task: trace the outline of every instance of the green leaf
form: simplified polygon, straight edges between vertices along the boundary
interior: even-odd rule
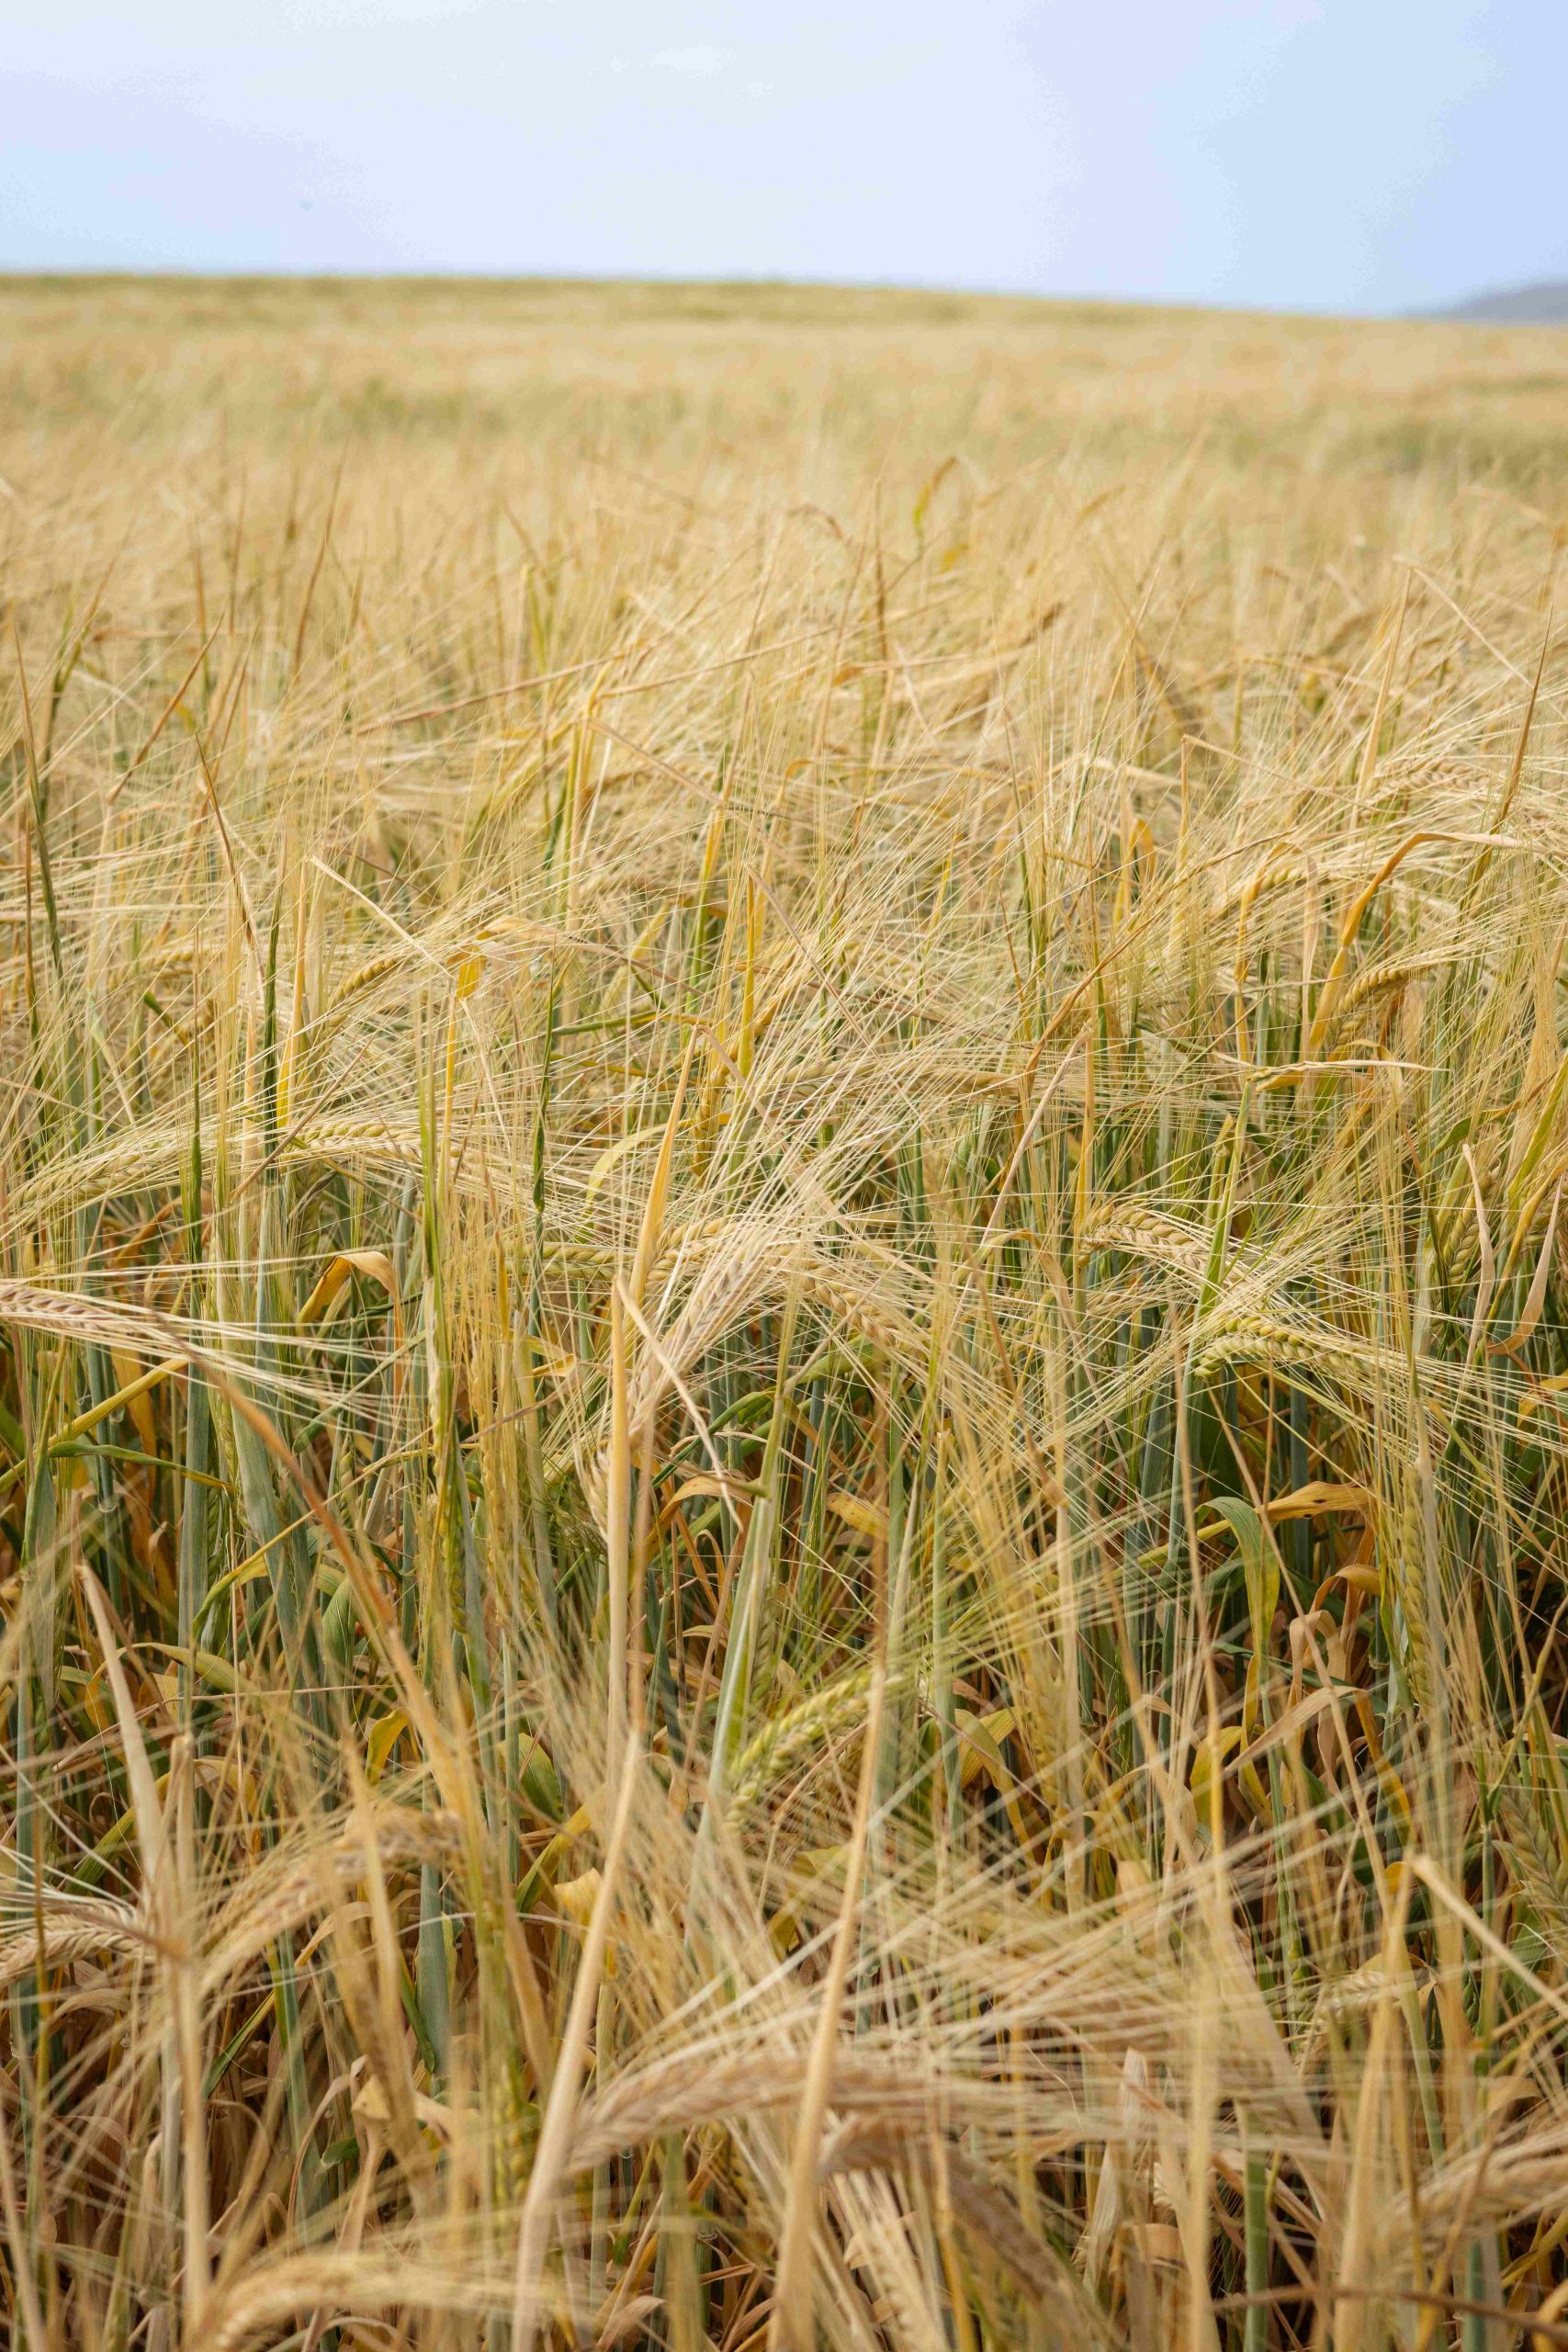
[[[1278,1603],[1280,1581],[1280,1565],[1273,1542],[1259,1515],[1250,1503],[1238,1497],[1213,1497],[1211,1507],[1227,1522],[1235,1537],[1242,1563],[1247,1600],[1250,1631],[1255,1656],[1260,1657],[1267,1653],[1269,1631]]]

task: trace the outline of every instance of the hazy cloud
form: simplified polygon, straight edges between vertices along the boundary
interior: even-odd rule
[[[654,65],[681,75],[707,78],[720,73],[729,62],[732,52],[709,43],[699,42],[684,47],[666,48],[655,53],[650,62]]]
[[[0,266],[440,271],[833,278],[1352,310],[1415,308],[1490,284],[1568,276],[1562,186],[1561,92],[1568,83],[1568,10],[1562,0],[0,0],[6,33],[0,50]]]

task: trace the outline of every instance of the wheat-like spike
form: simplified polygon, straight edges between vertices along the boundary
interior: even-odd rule
[[[1317,867],[1309,861],[1286,859],[1272,862],[1261,871],[1231,886],[1220,899],[1216,912],[1221,921],[1235,914],[1245,905],[1250,905],[1263,895],[1312,883],[1321,878]]]
[[[201,1958],[202,1982],[214,1994],[280,1936],[319,1914],[334,1891],[361,1883],[367,1863],[363,1838],[354,1835],[294,1860],[243,1893],[213,1924]],[[372,1831],[378,1857],[386,1869],[411,1863],[446,1864],[461,1849],[462,1829],[453,1815],[435,1809],[421,1814],[409,1807],[381,1807]]]
[[[758,1733],[743,1750],[737,1763],[733,1794],[736,1803],[744,1807],[756,1803],[767,1787],[771,1776],[786,1768],[804,1750],[820,1746],[863,1719],[873,1679],[871,1668],[853,1670],[805,1698]],[[899,1686],[890,1680],[889,1694]]]
[[[403,967],[408,960],[408,951],[394,948],[371,958],[345,978],[334,991],[331,1000],[330,1010],[334,1012],[391,973]]]
[[[1081,1250],[1113,1249],[1176,1266],[1183,1272],[1201,1279],[1207,1267],[1208,1242],[1170,1218],[1136,1203],[1094,1204],[1078,1239]]]
[[[37,1970],[40,1959],[50,1967],[66,1970],[77,1962],[116,1953],[144,1963],[155,1950],[155,1939],[149,1927],[118,1906],[103,1905],[88,1923],[69,1915],[47,1918],[25,1933],[0,1944],[0,1988],[9,1988]]]
[[[175,1323],[145,1312],[8,1280],[0,1280],[0,1324],[12,1324],[83,1343],[141,1353],[176,1354],[188,1343]]]
[[[1515,1838],[1511,1857],[1529,1883],[1532,1902],[1542,1920],[1559,1939],[1568,1935],[1568,1865],[1531,1796],[1522,1790],[1511,1789],[1504,1793],[1502,1807]]]
[[[410,1166],[420,1166],[423,1156],[417,1136],[395,1134],[381,1120],[368,1119],[306,1127],[290,1134],[282,1140],[281,1149],[293,1158],[381,1158]]]
[[[1341,1000],[1335,1018],[1341,1024],[1352,1011],[1374,995],[1404,987],[1412,980],[1440,968],[1452,960],[1450,956],[1439,953],[1414,958],[1393,959],[1371,967],[1358,977]]]
[[[906,1360],[919,1352],[918,1336],[906,1329],[897,1319],[841,1278],[831,1263],[817,1257],[800,1268],[799,1276],[805,1295],[820,1309],[838,1321],[859,1331],[890,1360]]]

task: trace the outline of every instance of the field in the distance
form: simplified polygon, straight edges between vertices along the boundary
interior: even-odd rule
[[[428,2352],[615,2344],[778,2352],[1251,2352],[1568,2343],[1568,1298],[1563,537],[1568,521],[1568,337],[1550,331],[1322,322],[800,288],[37,280],[0,284],[0,2330],[32,2352]]]

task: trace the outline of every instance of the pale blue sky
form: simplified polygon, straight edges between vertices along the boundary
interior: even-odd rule
[[[1157,297],[1359,311],[1418,307],[1491,285],[1568,273],[1568,0],[0,0],[0,266],[795,277]]]

